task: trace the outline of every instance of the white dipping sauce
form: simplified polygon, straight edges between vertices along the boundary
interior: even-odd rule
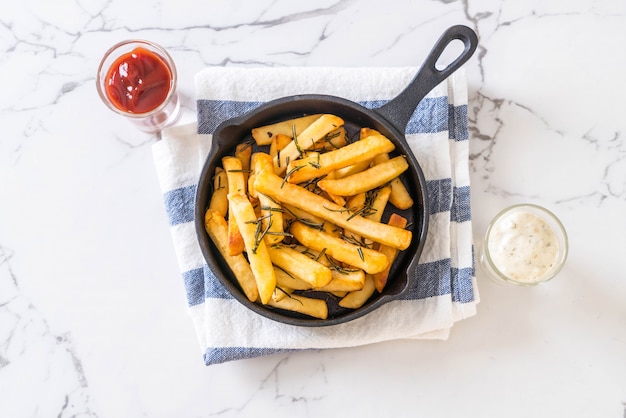
[[[493,226],[489,234],[488,249],[493,263],[498,270],[507,277],[513,280],[530,283],[542,280],[557,262],[559,254],[559,243],[555,232],[546,222],[536,215],[525,211],[517,211],[503,215]]]

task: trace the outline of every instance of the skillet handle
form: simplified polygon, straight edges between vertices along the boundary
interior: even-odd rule
[[[405,132],[407,124],[421,100],[435,87],[462,66],[474,53],[478,45],[478,38],[475,32],[467,26],[457,25],[449,28],[443,33],[429,54],[416,75],[406,88],[397,96],[381,107],[375,110],[391,123],[401,132]],[[442,70],[438,70],[435,65],[446,47],[454,40],[461,40],[465,48],[455,60]]]

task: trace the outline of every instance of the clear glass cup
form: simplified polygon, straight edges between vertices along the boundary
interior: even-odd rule
[[[133,39],[123,41],[115,45],[108,50],[101,61],[97,71],[97,90],[103,102],[114,112],[125,117],[141,130],[145,132],[152,133],[159,131],[166,127],[174,124],[180,117],[180,104],[178,94],[176,90],[177,84],[177,72],[173,59],[164,48],[152,42],[144,40]],[[160,70],[159,75],[163,76],[163,83],[159,83],[158,88],[163,89],[163,93],[157,102],[150,109],[144,110],[130,109],[123,106],[119,99],[120,94],[112,92],[111,86],[112,82],[111,71],[121,63],[127,57],[136,57],[138,51],[158,64],[154,67],[146,66],[139,67],[143,72],[135,82],[140,85],[148,80],[150,76],[155,76],[156,70]],[[131,90],[131,86],[125,86],[122,91]],[[132,75],[129,69],[127,81]],[[119,72],[123,71],[121,66]]]
[[[495,216],[488,226],[479,253],[479,266],[490,278],[499,283],[523,286],[531,286],[543,283],[555,277],[561,270],[567,258],[568,252],[568,238],[565,228],[558,218],[550,211],[540,206],[532,204],[518,204],[505,209]]]

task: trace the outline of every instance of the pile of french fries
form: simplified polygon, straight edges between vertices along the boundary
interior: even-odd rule
[[[409,167],[404,156],[389,157],[395,147],[389,139],[373,129],[361,127],[358,140],[349,141],[342,118],[329,114],[316,114],[252,129],[252,136],[257,146],[253,153],[253,143],[239,143],[233,156],[223,157],[221,167],[216,167],[210,204],[205,214],[205,224],[208,234],[232,271],[244,294],[250,301],[323,319],[328,318],[328,307],[324,299],[303,295],[304,291],[329,292],[339,299],[339,306],[351,309],[359,308],[377,291],[381,293],[387,282],[391,266],[398,253],[410,245],[412,234],[407,228],[407,219],[393,212],[385,224],[381,218],[388,203],[401,210],[412,207],[413,201],[399,177]]]

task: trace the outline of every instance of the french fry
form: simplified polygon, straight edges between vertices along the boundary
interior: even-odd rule
[[[359,135],[360,139],[373,135],[382,135],[379,131],[372,128],[366,127],[362,127],[359,132]]]
[[[256,225],[259,222],[256,217],[252,205],[245,195],[234,193],[229,193],[228,197],[231,209],[235,218],[243,239],[249,263],[257,284],[260,300],[262,304],[266,304],[270,301],[276,285],[276,279],[274,270],[267,247],[262,239],[259,239]]]
[[[223,168],[227,176],[228,192],[245,194],[246,187],[245,186],[241,162],[238,158],[227,156],[222,159]],[[229,254],[234,255],[241,254],[244,249],[244,243],[229,200],[229,214],[228,218],[229,230]]]
[[[284,286],[279,286],[277,285],[274,290],[271,300],[277,302],[286,297],[290,295],[295,291],[293,290],[295,289]]]
[[[325,137],[326,134],[343,125],[344,121],[336,115],[324,114],[316,120],[297,136],[287,145],[283,149],[274,159],[274,170],[276,174],[281,175],[285,173],[289,162],[301,157],[303,152],[314,147],[317,141]]]
[[[275,272],[277,283],[277,287],[282,287],[289,288],[295,290],[308,290],[312,288],[311,284],[292,275],[288,273],[279,267],[275,267]]]
[[[278,134],[273,136],[271,142],[269,150],[269,155],[273,158],[278,155],[278,154],[285,146],[291,142],[291,136],[286,135],[282,134]]]
[[[360,290],[350,292],[339,301],[339,306],[350,309],[358,309],[373,295],[376,290],[373,277],[371,275],[365,274],[364,287]]]
[[[228,210],[228,202],[227,198],[228,190],[227,176],[225,171],[218,166],[215,170],[215,174],[213,180],[213,192],[211,196],[209,207],[206,213],[213,213],[215,212],[219,214],[223,217],[226,217]]]
[[[361,192],[373,189],[389,182],[407,170],[409,166],[404,156],[398,156],[386,162],[374,166],[364,171],[341,179],[329,180],[323,179],[318,182],[319,187],[327,192],[342,196],[352,196]]]
[[[320,291],[333,292],[346,291],[348,292],[362,289],[365,281],[365,273],[359,269],[351,269],[344,271],[334,269],[332,270],[333,278],[327,285],[314,289]]]
[[[252,143],[241,143],[236,146],[235,153],[235,157],[241,161],[242,165],[242,172],[244,179],[244,184],[247,185],[248,181],[250,167],[250,163],[252,151]]]
[[[328,151],[332,150],[337,149],[344,146],[348,143],[346,130],[344,126],[342,126],[326,134],[318,143],[314,150],[323,150]]]
[[[386,284],[388,279],[391,266],[397,255],[399,250],[387,246],[381,245],[378,249],[381,253],[385,254],[389,260],[389,266],[384,270],[380,272],[373,275],[376,290],[381,293]],[[405,228],[407,224],[407,219],[397,214],[393,213],[390,217],[388,223],[389,225],[401,228]]]
[[[363,192],[349,198],[345,206],[353,213],[362,213],[365,211],[365,207],[367,192]],[[350,231],[344,231],[343,234],[344,238],[350,241],[355,242],[362,244],[366,244],[365,243],[361,236]]]
[[[332,273],[329,268],[305,255],[291,248],[284,246],[270,246],[268,249],[272,263],[295,277],[308,283],[313,287],[321,287],[329,283],[332,279]]]
[[[295,222],[290,227],[290,231],[297,240],[304,245],[314,250],[319,251],[326,250],[326,254],[339,261],[363,270],[368,273],[373,274],[384,270],[390,262],[384,254],[374,250],[349,243],[344,240],[309,227],[300,222]]]
[[[255,302],[259,296],[257,284],[249,264],[242,254],[231,256],[228,250],[228,224],[222,215],[216,211],[211,212],[207,211],[207,216],[205,219],[205,227],[208,234],[213,242],[233,273],[242,290],[250,302]]]
[[[345,198],[341,196],[339,196],[322,191],[323,196],[324,195],[335,203],[340,206],[345,206],[346,202]],[[335,177],[334,172],[331,172],[327,174],[325,178],[332,179],[336,178]]]
[[[397,208],[401,210],[407,209],[413,206],[414,202],[405,186],[399,177],[391,181],[390,185],[391,187],[391,194],[389,198],[389,202]],[[374,164],[378,164],[389,160],[388,154],[382,154],[374,158]]]
[[[284,216],[289,216],[292,222],[297,220],[302,222],[309,226],[322,229],[328,234],[336,236],[341,236],[342,231],[341,228],[328,221],[313,215],[306,211],[295,206],[283,203],[282,206],[285,211]]]
[[[300,183],[326,175],[336,170],[356,164],[371,159],[380,154],[392,151],[395,147],[391,141],[382,135],[373,135],[352,143],[338,149],[314,156],[293,160],[288,165],[287,172],[291,173],[288,178],[289,183]]]
[[[373,221],[380,222],[391,193],[391,186],[385,186],[380,188],[368,191],[366,194],[367,198],[366,203],[368,207],[366,212],[363,216]]]
[[[363,171],[367,169],[371,165],[372,160],[366,160],[356,164],[336,170],[335,172],[335,178],[338,179],[346,177]]]
[[[297,134],[299,134],[322,115],[320,113],[311,115],[272,124],[252,129],[251,134],[258,146],[266,145],[270,145],[273,138],[280,134],[285,135],[291,138],[294,126]]]
[[[283,209],[275,200],[262,193],[257,193],[261,212],[262,222],[262,227],[265,232],[264,239],[268,245],[279,243],[284,239],[284,234]],[[273,164],[271,156],[268,154],[259,152],[252,155],[252,164],[255,174],[264,170],[269,171],[273,170]]]
[[[324,300],[292,294],[278,301],[269,301],[268,305],[273,307],[297,312],[320,319],[327,319],[328,315],[328,308],[326,303]]]
[[[268,195],[282,203],[296,207],[346,230],[379,243],[403,250],[410,245],[412,237],[411,231],[372,221],[355,214],[350,211],[299,186],[285,182],[277,175],[264,171],[257,175],[255,181],[255,188],[259,191]]]

